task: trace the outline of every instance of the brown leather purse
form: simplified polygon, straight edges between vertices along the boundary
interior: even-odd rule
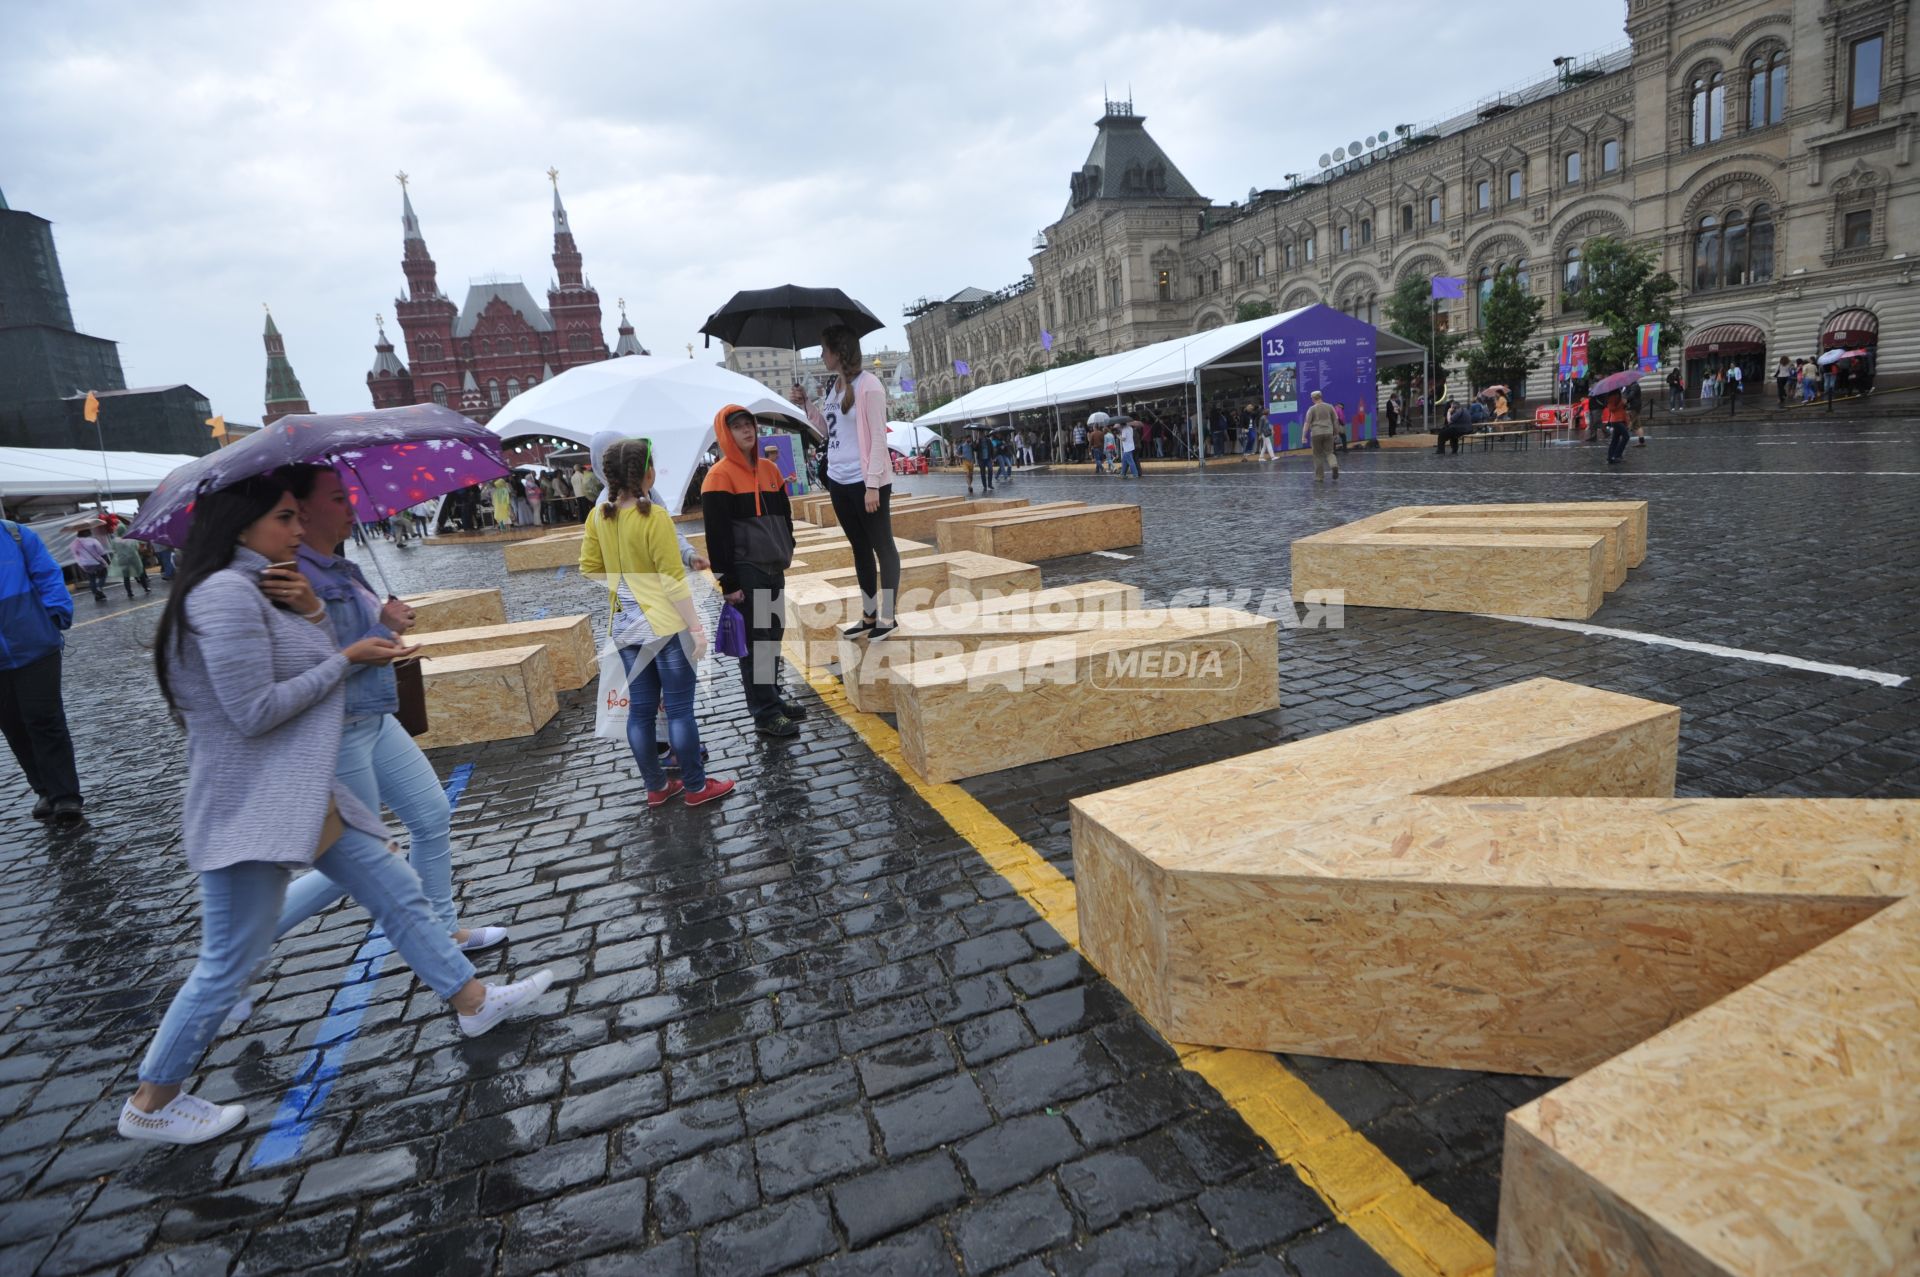
[[[396,717],[410,736],[421,736],[430,729],[424,690],[424,682],[420,659],[416,658],[394,664],[398,702]]]

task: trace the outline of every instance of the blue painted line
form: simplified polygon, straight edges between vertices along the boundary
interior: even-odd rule
[[[549,614],[550,608],[543,606],[534,610],[532,614],[532,619],[536,620],[543,619]]]
[[[297,1157],[353,1047],[375,984],[394,949],[376,924],[348,966],[314,1041],[295,1076],[302,1079],[288,1089],[250,1162],[251,1170],[276,1166]],[[456,808],[475,768],[468,762],[457,767],[444,786],[450,806]]]

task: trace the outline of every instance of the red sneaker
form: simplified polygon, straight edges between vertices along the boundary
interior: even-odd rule
[[[649,790],[647,794],[647,805],[651,808],[659,807],[684,790],[683,782],[677,779],[669,779],[665,787],[659,790]]]
[[[709,777],[700,789],[685,789],[683,796],[687,806],[696,806],[723,798],[735,789],[735,781]]]

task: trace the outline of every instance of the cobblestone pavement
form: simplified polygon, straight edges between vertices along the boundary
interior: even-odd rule
[[[541,1014],[470,1043],[396,960],[374,957],[363,912],[336,909],[280,944],[255,1018],[212,1049],[196,1089],[251,1109],[233,1138],[185,1151],[126,1144],[112,1128],[148,1033],[194,957],[197,903],[174,834],[183,749],[154,692],[146,647],[158,609],[81,600],[69,650],[67,700],[89,786],[90,832],[58,839],[28,819],[29,795],[9,768],[0,795],[0,1273],[1092,1273],[1366,1274],[1390,1271],[920,797],[817,700],[800,739],[773,743],[746,731],[731,675],[702,688],[701,719],[717,773],[740,777],[745,792],[714,808],[645,813],[631,760],[590,736],[590,693],[564,694],[561,715],[534,739],[439,751],[435,766],[465,780],[454,822],[463,917],[513,927],[481,974],[551,966],[560,979]],[[1612,471],[1590,446],[1472,454],[1351,453],[1341,483],[1317,488],[1298,459],[1123,481],[1021,476],[1005,494],[1140,500],[1148,543],[1128,562],[1094,556],[1043,565],[1050,584],[1111,575],[1163,599],[1190,588],[1285,590],[1290,539],[1399,504],[1627,497],[1651,501],[1651,555],[1594,619],[1600,625],[1903,675],[1920,672],[1920,454],[1908,421],[1676,426]],[[1341,629],[1282,629],[1282,710],[976,780],[964,788],[1068,874],[1068,798],[1540,674],[1680,704],[1682,793],[1706,795],[1920,795],[1920,737],[1914,688],[1471,616],[1354,609]],[[1534,1079],[1287,1057],[1320,1097],[1486,1239],[1495,1229],[1502,1113],[1552,1084]],[[565,573],[504,574],[498,546],[382,551],[395,586],[503,585],[511,617],[598,609],[597,592]],[[903,484],[918,493],[961,489],[957,477]]]

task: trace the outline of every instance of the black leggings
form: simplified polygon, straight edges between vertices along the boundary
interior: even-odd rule
[[[900,560],[891,528],[890,513],[890,485],[878,489],[879,502],[876,512],[867,512],[865,502],[867,489],[863,483],[843,484],[828,479],[827,485],[836,519],[848,538],[858,583],[863,596],[863,616],[892,619],[900,577]]]

